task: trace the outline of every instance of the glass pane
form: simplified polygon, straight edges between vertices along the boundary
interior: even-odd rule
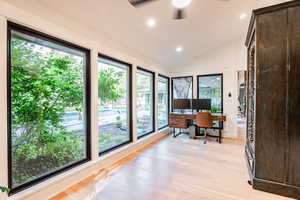
[[[160,128],[168,125],[168,119],[169,95],[169,79],[164,77],[159,76],[158,81],[158,120],[158,128]]]
[[[85,53],[22,33],[15,31],[11,31],[11,71],[10,75],[11,81],[11,134],[12,186],[13,188],[70,165],[87,158],[86,145],[87,134],[86,129],[85,81],[86,57]]]
[[[99,97],[99,152],[103,152],[126,142],[130,141],[130,129],[129,125],[130,115],[130,107],[129,92],[130,88],[129,83],[129,67],[116,62],[101,58],[98,62],[99,71],[98,78],[99,87],[98,91]]]
[[[154,131],[153,128],[153,78],[153,74],[151,73],[140,70],[138,70],[137,73],[137,132],[138,136],[142,136],[146,134]]]
[[[222,113],[222,75],[212,75],[210,76],[199,76],[198,78],[198,82],[199,98],[202,99],[211,99],[211,112],[214,113]]]
[[[193,80],[192,77],[184,77],[182,78],[174,78],[172,79],[173,83],[173,99],[192,99],[193,94],[192,93],[192,84]]]

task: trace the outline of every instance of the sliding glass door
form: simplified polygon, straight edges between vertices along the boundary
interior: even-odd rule
[[[98,63],[99,72],[98,75],[98,80],[99,112],[99,150],[100,154],[109,151],[132,141],[131,134],[131,69],[131,65],[122,62],[106,56],[99,56]]]

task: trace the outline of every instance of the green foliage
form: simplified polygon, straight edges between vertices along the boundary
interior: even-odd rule
[[[221,109],[220,106],[212,106],[211,108],[211,112],[214,113],[221,113]]]
[[[84,150],[85,136],[79,131],[69,131],[63,126],[64,116],[66,112],[82,112],[84,99],[83,58],[47,48],[22,40],[16,39],[12,39],[11,44],[12,49],[11,72],[11,101],[12,139],[12,178],[14,186],[33,179],[53,170],[84,158]],[[99,97],[102,102],[114,102],[121,98],[123,93],[121,78],[122,74],[111,69],[101,70],[99,74]],[[115,143],[122,139],[121,136],[113,138],[102,138],[107,142]]]
[[[2,192],[6,192],[6,193],[10,192],[10,189],[5,187],[1,187],[0,185],[0,191]]]
[[[100,146],[100,151],[102,151],[110,148],[125,141],[126,141],[127,137],[128,136],[122,135],[113,135],[109,133],[101,133],[99,136],[99,140],[101,145]]]
[[[98,92],[99,98],[100,98],[102,103],[113,102],[115,102],[121,98],[123,93],[121,86],[120,88],[122,73],[120,72],[116,72],[114,69],[110,68],[109,69],[101,70],[100,70],[99,74],[99,78],[98,82],[99,82]]]
[[[12,61],[11,70],[12,96],[11,101],[12,117],[12,155],[13,186],[19,184],[69,163],[83,158],[83,137],[77,132],[71,131],[67,131],[62,124],[64,115],[68,110],[75,110],[81,113],[83,105],[83,91],[82,60],[78,64],[78,59],[66,54],[60,54],[53,50],[49,51],[36,50],[38,46],[32,44],[21,40],[12,39]]]
[[[213,99],[212,100],[212,105],[211,112],[214,113],[220,113],[221,111],[221,88],[204,88],[200,89],[200,94],[201,98]]]

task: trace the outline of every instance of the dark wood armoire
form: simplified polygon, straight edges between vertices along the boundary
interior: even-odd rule
[[[256,189],[294,198],[300,199],[300,1],[298,0],[255,10],[254,9],[249,28],[246,43],[248,50],[248,70],[247,93],[247,140],[245,150],[250,177],[249,183]]]

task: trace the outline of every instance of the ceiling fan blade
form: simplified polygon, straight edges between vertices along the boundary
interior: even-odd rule
[[[156,0],[129,0],[129,2],[132,6],[137,7],[142,6],[148,3],[155,1],[158,1]]]
[[[177,9],[175,12],[173,19],[176,20],[181,20],[185,18],[186,18],[186,14],[185,10],[181,9]]]

